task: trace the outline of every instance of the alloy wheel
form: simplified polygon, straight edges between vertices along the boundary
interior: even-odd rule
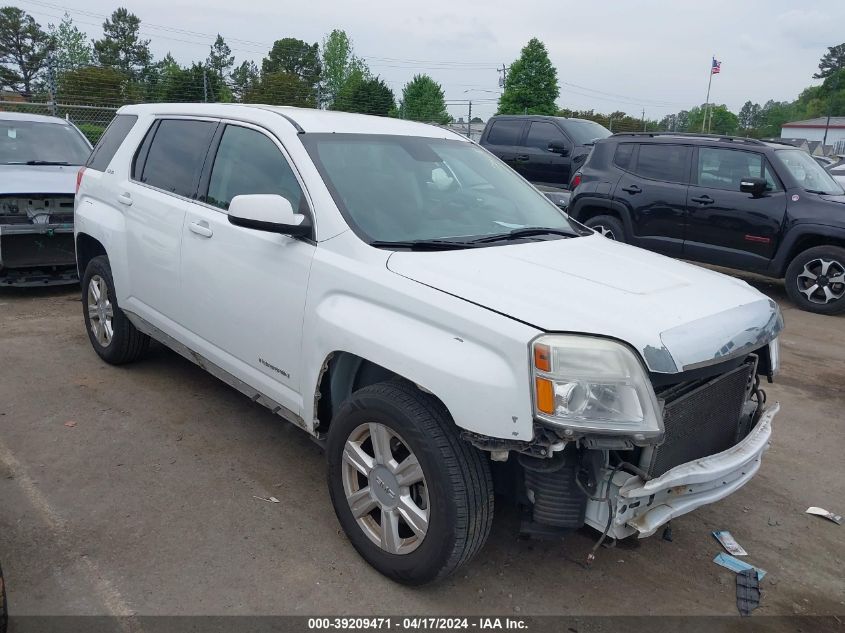
[[[343,452],[342,480],[345,496],[355,520],[369,539],[383,550],[391,554],[409,554],[422,544],[429,527],[430,509],[428,489],[421,465],[409,446],[395,431],[384,425],[376,423],[368,423],[357,426],[348,437]]]
[[[806,263],[797,277],[798,290],[812,303],[825,304],[841,299],[845,294],[845,265],[839,261],[820,258],[816,258]]]
[[[616,241],[616,237],[612,229],[604,225],[599,224],[590,227],[601,235],[609,239]]]
[[[87,290],[87,305],[90,327],[95,339],[103,347],[108,347],[113,337],[113,318],[114,314],[113,305],[110,300],[108,287],[104,278],[99,275],[95,275],[90,278]]]

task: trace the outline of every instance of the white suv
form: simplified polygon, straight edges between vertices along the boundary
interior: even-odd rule
[[[605,239],[571,220],[505,164],[472,142],[446,129],[400,120],[304,109],[226,104],[158,104],[123,107],[79,177],[75,229],[86,328],[95,351],[109,364],[139,359],[153,337],[325,443],[331,497],[340,523],[360,555],[381,572],[406,584],[423,584],[451,573],[481,548],[491,528],[495,491],[525,508],[524,532],[556,535],[588,524],[611,539],[650,535],[670,519],[733,493],[756,474],[779,406],[766,404],[759,377],[772,377],[778,369],[777,337],[783,322],[775,303],[739,280]]]

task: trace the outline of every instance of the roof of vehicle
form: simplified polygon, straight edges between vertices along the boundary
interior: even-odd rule
[[[46,123],[66,125],[71,125],[69,121],[58,117],[28,113],[0,111],[0,120],[21,121],[37,122]]]
[[[287,119],[302,133],[344,133],[413,136],[469,141],[466,137],[440,126],[393,118],[316,109],[256,104],[156,103],[124,106],[117,113],[122,114],[177,115],[190,115],[214,117],[249,117],[256,109],[274,112]]]
[[[488,123],[496,119],[532,119],[564,121],[574,121],[595,122],[588,119],[584,119],[572,117],[566,117],[546,115],[540,115],[523,114],[519,115],[496,115],[492,116],[488,119]]]
[[[794,144],[773,139],[762,140],[746,137],[700,133],[662,132],[622,132],[614,134],[598,142],[608,142],[624,140],[636,140],[640,142],[655,142],[676,143],[680,141],[691,144],[722,144],[734,146],[742,146],[748,149],[762,149],[767,148],[782,149],[786,148],[795,149]]]

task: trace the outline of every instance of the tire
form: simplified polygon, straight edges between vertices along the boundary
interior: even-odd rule
[[[327,445],[328,483],[333,505],[339,521],[353,546],[366,561],[385,576],[403,584],[417,586],[444,578],[473,557],[485,543],[492,523],[494,493],[489,463],[482,453],[460,438],[448,412],[438,400],[403,381],[388,381],[368,386],[356,392],[341,405],[329,428]],[[393,465],[389,468],[378,463],[376,446],[388,445]],[[394,517],[388,525],[396,525],[395,537],[384,540],[382,525],[388,516]],[[354,516],[348,495],[356,490],[360,518]],[[413,530],[408,515],[423,530]],[[415,456],[420,467],[416,472],[411,466]],[[427,516],[427,522],[417,519],[421,515]]]
[[[108,363],[116,365],[128,363],[140,358],[148,348],[150,340],[148,336],[138,331],[118,306],[110,265],[106,256],[97,256],[90,261],[85,271],[82,282],[82,301],[85,326],[92,346],[97,354]],[[98,302],[97,297],[102,296],[105,291],[104,301]],[[105,323],[109,323],[109,327],[104,327]]]
[[[612,216],[604,215],[600,215],[589,219],[584,224],[598,233],[612,240],[625,243],[626,241],[623,223],[619,219]]]
[[[7,599],[4,579],[2,569],[0,566],[0,633],[6,633],[8,625],[8,612]]]
[[[845,312],[845,248],[834,246],[819,246],[805,250],[794,258],[788,267],[785,276],[785,285],[788,296],[801,309],[815,313],[831,315]]]

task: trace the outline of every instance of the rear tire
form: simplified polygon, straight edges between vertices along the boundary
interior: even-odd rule
[[[406,382],[388,381],[366,387],[352,394],[335,415],[328,432],[327,452],[329,489],[337,517],[352,544],[363,558],[381,573],[398,582],[409,585],[420,585],[446,577],[478,552],[488,537],[493,517],[493,487],[489,464],[480,451],[461,439],[445,407],[436,399]]]
[[[85,324],[89,339],[96,353],[107,363],[118,365],[131,362],[141,357],[148,348],[150,340],[148,336],[138,331],[119,307],[109,262],[107,256],[97,256],[89,262],[82,280],[82,302]]]
[[[620,242],[626,242],[624,228],[622,222],[618,219],[612,216],[604,215],[600,215],[589,219],[584,224],[598,233],[609,239]]]
[[[785,287],[790,299],[801,309],[815,313],[831,315],[845,312],[845,249],[837,246],[819,246],[805,250],[794,258],[788,267],[785,276]]]

